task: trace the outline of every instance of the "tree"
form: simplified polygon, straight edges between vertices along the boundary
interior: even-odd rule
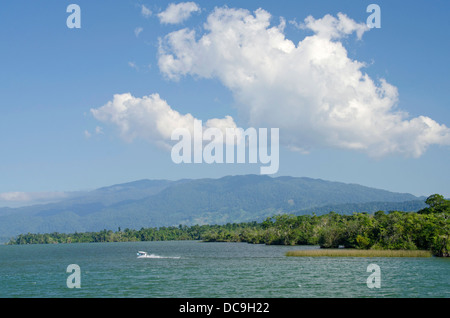
[[[449,236],[448,234],[446,235],[440,235],[433,238],[433,240],[431,248],[434,255],[441,257],[449,257],[450,253],[450,243]]]
[[[442,195],[438,194],[433,194],[428,197],[424,202],[430,206],[419,211],[417,212],[422,214],[439,213],[450,213],[450,200],[446,200]]]

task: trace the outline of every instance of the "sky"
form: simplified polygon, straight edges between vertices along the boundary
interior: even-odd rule
[[[450,26],[448,1],[337,1],[333,0],[305,1],[206,1],[183,2],[127,0],[113,1],[5,0],[0,7],[0,206],[12,206],[62,198],[69,192],[89,190],[104,186],[144,179],[218,178],[226,175],[259,174],[262,163],[248,160],[243,163],[175,163],[171,155],[175,142],[171,134],[178,127],[192,132],[194,121],[201,121],[203,129],[216,128],[224,132],[226,128],[277,128],[279,132],[279,166],[274,176],[306,177],[357,184],[420,196],[438,193],[450,198],[450,128],[449,87]],[[378,4],[380,27],[368,27],[368,19],[374,11],[366,12],[369,4]],[[69,4],[76,4],[78,9],[68,9]]]

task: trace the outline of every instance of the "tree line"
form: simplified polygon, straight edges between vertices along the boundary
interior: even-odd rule
[[[97,232],[71,233],[21,234],[6,244],[38,244],[61,243],[107,242],[148,241],[181,240],[201,240],[207,242],[244,242],[258,244],[298,245],[318,245],[323,248],[389,249],[422,250],[430,250],[436,256],[449,256],[450,244],[450,200],[446,200],[440,195],[436,194],[426,198],[427,207],[417,212],[393,211],[389,212],[379,211],[372,214],[360,212],[349,215],[343,215],[332,212],[322,215],[303,215],[281,214],[270,217],[261,222],[233,223],[222,225],[198,225],[190,226],[182,225],[169,227],[132,229],[104,230]]]

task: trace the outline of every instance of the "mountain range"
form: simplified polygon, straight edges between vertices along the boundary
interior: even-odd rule
[[[426,206],[423,198],[406,193],[397,193],[355,184],[328,181],[303,177],[272,177],[265,175],[239,175],[212,179],[152,180],[142,180],[109,186],[86,192],[81,192],[74,196],[57,202],[16,208],[0,208],[0,237],[5,240],[22,233],[47,233],[56,232],[67,233],[132,228],[153,227],[204,224],[221,224],[238,222],[259,221],[278,213],[307,214],[314,213],[318,215],[334,211],[338,213],[368,212],[397,210],[408,211],[416,211]]]

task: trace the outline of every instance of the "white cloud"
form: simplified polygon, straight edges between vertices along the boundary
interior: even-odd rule
[[[92,135],[88,130],[84,130],[84,135],[88,140]]]
[[[170,3],[166,10],[158,14],[161,23],[168,24],[177,24],[182,22],[186,20],[190,17],[193,12],[199,12],[201,9],[196,3],[192,2],[183,2],[178,4]]]
[[[305,19],[305,23],[298,26],[303,29],[309,29],[315,32],[316,36],[320,37],[324,37],[328,39],[339,39],[347,35],[351,34],[355,32],[357,34],[358,40],[362,38],[363,33],[369,30],[369,27],[364,23],[357,23],[353,20],[349,18],[344,14],[338,13],[336,18],[328,14],[322,18],[317,20],[310,16]]]
[[[96,126],[95,131],[96,134],[103,134],[103,130],[102,127],[98,126]]]
[[[178,128],[184,128],[189,130],[193,137],[194,123],[195,117],[190,114],[181,114],[175,110],[164,100],[160,98],[159,94],[154,94],[140,98],[133,96],[129,93],[114,95],[113,100],[101,107],[96,109],[91,109],[91,112],[97,120],[114,125],[118,128],[120,136],[126,141],[130,142],[137,138],[143,139],[154,143],[166,149],[170,149],[172,143],[171,138],[172,132]],[[222,119],[213,118],[204,123],[204,129],[215,127],[223,131],[227,128],[237,128],[231,116],[227,116]]]
[[[135,28],[134,32],[136,37],[140,36],[139,35],[143,30],[143,28],[142,27],[138,27],[136,28]]]
[[[128,64],[130,67],[136,70],[139,70],[139,68],[136,64],[135,62],[129,61]]]
[[[151,16],[152,15],[152,11],[144,5],[142,5],[141,8],[141,13],[145,18],[146,16],[146,18]]]
[[[139,72],[148,72],[150,71],[152,67],[151,64],[143,65],[139,65],[135,62],[134,61],[130,61],[127,63],[129,67]]]
[[[67,193],[61,192],[5,192],[0,194],[0,201],[17,202],[45,201],[50,201],[62,199],[68,197]]]
[[[363,72],[364,63],[350,59],[340,39],[355,33],[359,40],[368,29],[365,24],[355,22],[342,13],[334,17],[329,14],[318,20],[308,16],[300,26],[313,32],[297,44],[286,38],[283,32],[285,22],[277,26],[270,26],[271,15],[267,11],[259,9],[252,13],[247,10],[227,8],[216,8],[208,17],[204,26],[205,32],[197,36],[196,31],[186,28],[170,33],[161,40],[159,51],[159,68],[168,79],[177,80],[188,75],[203,78],[217,78],[232,91],[242,113],[250,126],[280,128],[280,141],[290,148],[305,152],[318,147],[331,147],[363,151],[374,157],[390,154],[399,154],[416,157],[422,155],[429,145],[435,144],[450,145],[450,129],[425,116],[410,118],[407,113],[397,109],[398,101],[398,89],[383,79],[375,81]]]
[[[98,126],[96,126],[94,132],[96,135],[103,134],[104,134],[103,129],[102,127]],[[94,133],[89,132],[88,130],[84,130],[84,134],[87,139],[91,138],[93,134]]]

